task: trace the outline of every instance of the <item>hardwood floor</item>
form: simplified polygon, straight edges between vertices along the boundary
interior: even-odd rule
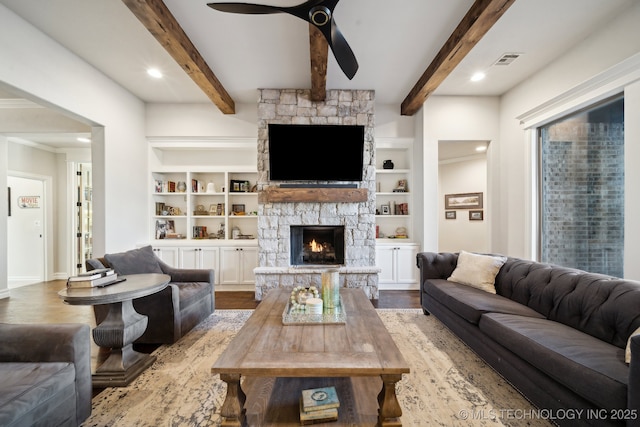
[[[96,326],[92,308],[88,306],[74,306],[66,304],[60,299],[57,293],[66,286],[66,281],[60,280],[46,282],[10,289],[10,298],[0,299],[0,322],[7,323],[88,323],[92,328]],[[254,299],[254,293],[250,291],[224,291],[215,293],[215,310],[234,309],[253,309],[260,303]],[[419,295],[417,291],[380,291],[380,299],[371,301],[375,308],[420,308]],[[100,348],[92,343],[92,366],[94,370],[102,358]],[[155,347],[143,346],[145,347],[135,347],[138,351],[151,352]]]

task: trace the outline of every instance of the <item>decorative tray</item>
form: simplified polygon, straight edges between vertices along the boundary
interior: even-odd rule
[[[322,314],[318,314],[310,313],[305,311],[305,306],[294,307],[291,303],[291,301],[287,302],[282,317],[282,321],[284,325],[317,324],[344,324],[346,320],[346,314],[343,308],[342,297],[340,296],[339,305],[335,308],[330,309],[324,308]]]

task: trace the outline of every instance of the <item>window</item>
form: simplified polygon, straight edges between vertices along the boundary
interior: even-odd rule
[[[623,276],[624,226],[624,98],[619,96],[539,128],[540,204],[540,261],[619,277]]]

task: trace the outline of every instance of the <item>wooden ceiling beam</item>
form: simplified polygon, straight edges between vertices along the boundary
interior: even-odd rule
[[[401,114],[409,116],[413,115],[419,110],[426,100],[446,78],[515,1],[516,0],[476,0],[467,13],[450,36],[426,70],[401,104]]]
[[[311,101],[318,102],[326,100],[326,81],[328,58],[328,43],[321,31],[313,24],[309,24],[310,52],[311,78]]]
[[[192,79],[224,114],[235,114],[235,103],[200,54],[162,0],[122,0],[131,11]]]

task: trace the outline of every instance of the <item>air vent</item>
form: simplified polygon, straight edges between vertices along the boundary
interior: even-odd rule
[[[509,65],[523,54],[520,53],[505,53],[493,64],[502,66],[505,65]]]

